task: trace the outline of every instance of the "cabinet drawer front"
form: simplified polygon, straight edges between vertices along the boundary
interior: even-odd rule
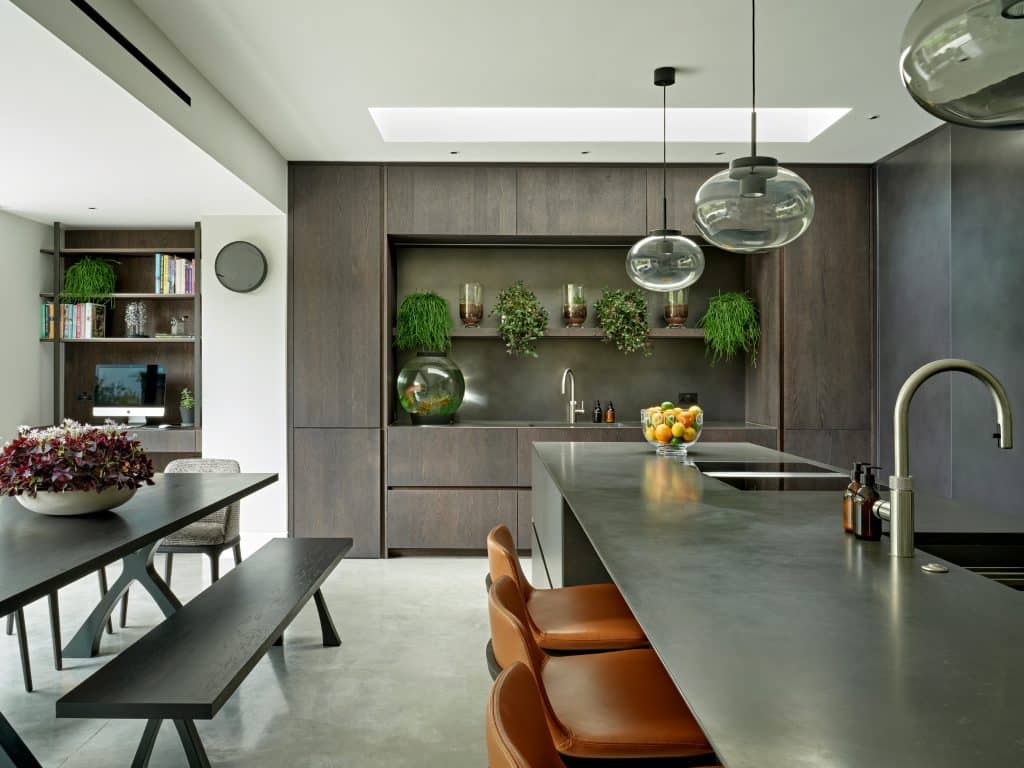
[[[516,486],[516,430],[510,429],[440,427],[395,427],[388,429],[388,485],[392,487],[439,487]]]
[[[530,428],[518,429],[517,463],[518,467],[518,486],[527,488],[531,485],[532,451],[534,442],[630,442],[643,441],[643,436],[638,427],[597,427],[549,428]]]
[[[643,235],[647,230],[646,191],[646,172],[644,168],[576,167],[531,167],[518,169],[517,196],[517,233],[523,235]]]
[[[486,534],[497,524],[504,524],[514,533],[517,529],[517,499],[515,490],[390,490],[387,495],[387,545],[389,549],[486,549]]]
[[[517,491],[517,522],[518,526],[517,535],[517,548],[528,550],[532,548],[532,520],[531,505],[532,491],[529,489],[521,489]]]

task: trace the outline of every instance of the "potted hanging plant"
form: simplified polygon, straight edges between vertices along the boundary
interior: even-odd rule
[[[509,356],[537,357],[536,343],[545,333],[549,319],[548,311],[542,306],[535,293],[524,285],[523,281],[517,281],[499,293],[496,304],[490,314],[499,318],[499,331]]]
[[[109,304],[116,287],[116,274],[112,264],[109,260],[86,257],[68,267],[65,272],[61,299],[63,303],[92,303]]]
[[[698,325],[704,328],[706,351],[713,365],[722,360],[729,361],[736,355],[742,353],[749,355],[751,366],[756,367],[760,333],[760,327],[757,307],[748,294],[739,292],[720,293],[709,300],[708,309]]]
[[[44,429],[19,428],[18,435],[4,446],[0,456],[0,494],[15,497],[23,506],[37,513],[51,515],[77,515],[112,509],[128,501],[143,484],[153,485],[153,465],[138,441],[129,438],[127,428],[109,422],[103,426],[84,425],[66,419],[61,425]]]
[[[194,426],[194,417],[195,401],[194,396],[188,388],[182,388],[179,402],[180,420],[181,426],[186,427]]]
[[[614,344],[617,349],[625,355],[640,351],[644,357],[650,357],[653,353],[648,337],[650,330],[647,300],[642,290],[638,289],[626,290],[605,288],[601,297],[594,305],[598,322],[603,332],[602,342]]]
[[[451,347],[452,321],[447,300],[432,291],[407,295],[400,304],[397,316],[394,345],[399,350],[416,352],[416,356],[405,365],[399,373],[396,383],[399,403],[415,424],[447,424],[452,422],[465,394],[465,382],[461,369],[446,355]]]

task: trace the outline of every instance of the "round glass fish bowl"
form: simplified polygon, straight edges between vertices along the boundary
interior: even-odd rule
[[[400,405],[409,414],[413,424],[450,424],[454,419],[454,415],[462,403],[465,392],[465,379],[460,369],[445,353],[419,353],[404,366],[397,377],[397,392]]]

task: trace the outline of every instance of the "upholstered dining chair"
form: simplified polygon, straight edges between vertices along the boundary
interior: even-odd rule
[[[189,525],[165,538],[156,551],[166,556],[164,578],[169,587],[172,579],[173,560],[174,554],[203,554],[209,558],[212,582],[219,580],[219,557],[227,549],[232,549],[235,566],[241,562],[240,534],[239,530],[240,502],[235,502],[226,507],[216,511],[203,519]],[[239,463],[233,459],[189,458],[170,461],[164,470],[164,474],[187,473],[237,473],[241,472]],[[121,605],[121,627],[126,626],[129,592],[125,590]]]

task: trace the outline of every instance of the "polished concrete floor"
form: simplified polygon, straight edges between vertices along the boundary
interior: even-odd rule
[[[316,768],[330,766],[435,766],[480,768],[486,764],[482,719],[490,681],[483,654],[488,632],[484,588],[485,558],[471,557],[343,561],[323,588],[344,644],[339,648],[322,648],[315,608],[310,602],[286,634],[285,649],[272,649],[252,672],[214,720],[196,722],[213,766]],[[26,609],[36,693],[23,692],[16,638],[0,634],[0,707],[45,767],[92,768],[129,765],[143,728],[141,721],[55,720],[55,700],[159,621],[160,613],[146,595],[133,590],[128,628],[104,637],[101,657],[93,660],[69,660],[61,673],[53,670],[45,599]],[[70,636],[95,602],[99,587],[94,576],[60,591],[64,640]],[[183,601],[195,596],[207,579],[197,555],[175,557],[173,588]],[[186,764],[173,725],[164,724],[150,765],[154,768]]]

